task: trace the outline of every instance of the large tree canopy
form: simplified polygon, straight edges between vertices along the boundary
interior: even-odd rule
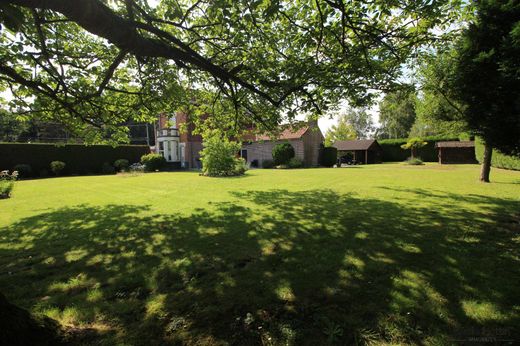
[[[36,112],[42,117],[49,117],[74,126],[89,124],[87,129],[99,127],[110,133],[116,131],[118,127],[111,127],[131,118],[138,120],[154,115],[160,110],[176,108],[180,103],[193,104],[192,89],[206,90],[205,97],[195,103],[207,105],[221,104],[223,109],[231,110],[237,123],[243,117],[268,127],[280,122],[282,115],[291,119],[299,112],[321,112],[341,100],[346,99],[356,106],[370,101],[371,91],[389,89],[401,73],[401,68],[417,47],[437,39],[439,28],[446,28],[460,13],[461,0],[404,0],[398,1],[376,0],[370,2],[334,0],[300,0],[292,1],[270,0],[163,0],[152,6],[145,0],[4,0],[0,5],[0,18],[3,22],[0,43],[0,79],[3,87],[11,89],[18,112]]]
[[[520,155],[520,1],[490,0],[478,1],[477,18],[464,33],[457,50],[458,58],[453,75],[453,85],[454,95],[465,105],[463,116],[471,130],[485,140],[486,144],[507,154]]]

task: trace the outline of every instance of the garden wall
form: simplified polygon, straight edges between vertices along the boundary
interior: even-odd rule
[[[50,173],[49,162],[56,161],[65,161],[66,167],[63,174],[71,174],[76,175],[101,173],[103,164],[106,163],[112,165],[116,159],[125,159],[129,160],[130,164],[140,161],[141,156],[150,152],[150,148],[145,145],[122,145],[114,147],[107,145],[93,145],[89,146],[74,144],[59,145],[49,144],[0,143],[0,170],[12,170],[16,164],[29,164],[32,169],[32,176],[44,176]]]
[[[498,168],[501,168],[513,170],[520,170],[520,158],[503,154],[495,150],[493,150],[491,166]],[[477,160],[481,163],[483,158],[484,146],[482,141],[478,137],[475,141],[475,153]]]
[[[410,157],[410,150],[401,149],[401,145],[407,143],[408,139],[401,138],[403,139],[383,139],[378,141],[383,151],[383,156],[382,158],[383,162],[400,162],[405,160]],[[428,144],[417,150],[417,154],[424,162],[438,162],[438,153],[435,147],[435,143],[439,141],[458,141],[460,138],[444,137],[427,137],[422,139],[428,143]]]

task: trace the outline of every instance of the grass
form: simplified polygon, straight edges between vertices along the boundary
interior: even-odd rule
[[[254,170],[240,178],[206,178],[194,173],[157,173],[129,176],[101,176],[58,178],[17,182],[12,198],[0,201],[0,289],[10,301],[39,314],[57,319],[63,326],[74,331],[73,341],[84,344],[293,345],[352,344],[407,344],[448,345],[488,338],[500,342],[520,341],[520,172],[493,169],[491,185],[478,183],[478,165],[457,166],[385,164],[338,169]]]

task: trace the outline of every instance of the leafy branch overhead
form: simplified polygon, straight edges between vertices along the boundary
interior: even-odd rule
[[[0,18],[3,22],[0,43],[0,87],[10,88],[15,97],[14,105],[22,112],[36,112],[71,125],[88,124],[101,128],[130,119],[141,120],[165,109],[170,110],[194,101],[189,91],[203,90],[212,96],[203,101],[205,105],[224,104],[237,122],[239,117],[268,127],[280,122],[282,113],[291,119],[297,112],[310,111],[320,113],[345,98],[357,106],[370,101],[372,91],[391,88],[402,71],[401,67],[419,47],[438,39],[435,28],[445,28],[460,15],[461,1],[398,1],[346,2],[342,0],[291,1],[177,0],[163,0],[153,7],[145,0],[4,0],[0,6]]]

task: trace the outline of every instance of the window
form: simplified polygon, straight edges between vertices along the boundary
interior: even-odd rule
[[[247,163],[248,155],[247,151],[246,149],[242,149],[240,155]]]

